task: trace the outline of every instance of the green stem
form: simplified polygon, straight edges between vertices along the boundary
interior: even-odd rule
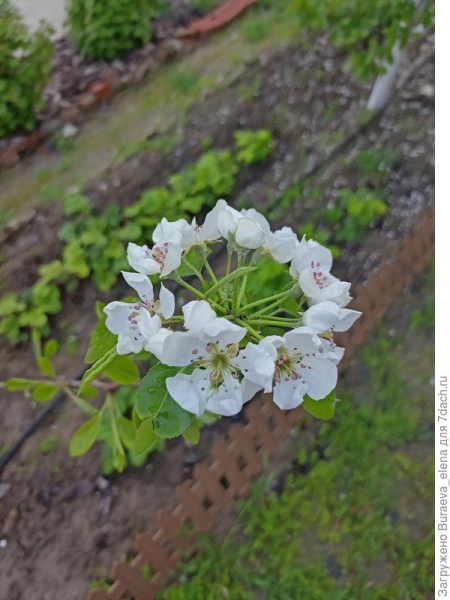
[[[251,303],[245,306],[241,309],[240,314],[246,313],[248,310],[266,303],[271,302],[275,300],[280,300],[290,295],[293,288],[292,288],[284,292],[279,293],[257,301]],[[262,310],[265,310],[269,307],[265,307],[267,308]]]
[[[243,278],[242,281],[241,286],[239,290],[237,302],[237,310],[240,307],[242,299],[244,295],[248,277],[247,273]]]
[[[206,256],[205,255],[204,261],[204,265],[207,271],[210,276],[212,281],[215,283],[217,283],[217,279],[211,266]]]
[[[76,395],[67,387],[63,387],[64,392],[70,397],[77,406],[92,416],[97,415],[98,411],[81,397]]]
[[[271,326],[287,328],[294,328],[298,326],[298,322],[286,321],[283,322],[279,321],[266,320],[262,319],[264,320],[252,320],[246,321],[253,325],[266,326]]]
[[[204,299],[204,294],[186,282],[180,277],[177,277],[175,280],[177,283],[185,288],[195,295],[198,299]]]
[[[232,253],[230,252],[228,252],[228,256],[227,261],[226,271],[225,275],[227,275],[229,274],[231,269]]]
[[[259,341],[263,339],[263,336],[262,336],[251,326],[245,321],[238,318],[234,320],[239,324],[247,329],[252,335],[254,337]]]

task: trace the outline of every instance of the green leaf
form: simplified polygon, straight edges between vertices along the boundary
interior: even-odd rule
[[[147,374],[142,380],[137,392],[136,411],[138,415],[141,419],[156,415],[166,401],[170,396],[166,386],[166,378],[175,376],[181,370],[177,367],[169,367],[159,362],[151,367]]]
[[[99,388],[92,385],[86,384],[82,384],[84,385],[80,386],[78,395],[88,399],[96,398],[98,396],[99,392]]]
[[[35,380],[30,380],[22,378],[11,378],[5,381],[5,386],[8,391],[16,391],[27,390],[31,389],[37,385],[40,382]]]
[[[327,420],[333,418],[335,413],[335,406],[337,401],[334,389],[327,397],[321,400],[316,401],[307,396],[304,397],[303,406],[308,412],[317,418],[324,420]]]
[[[51,362],[47,357],[43,356],[42,356],[37,359],[37,364],[41,372],[45,375],[51,378],[55,378],[56,374],[55,370]]]
[[[195,275],[201,271],[203,266],[204,260],[207,255],[206,251],[198,245],[194,245],[188,252],[182,260],[180,266],[177,270],[177,274],[181,277],[185,277],[191,275]]]
[[[136,429],[135,425],[133,421],[121,415],[117,418],[117,423],[120,437],[125,447],[129,450],[133,450],[136,436]]]
[[[108,365],[112,363],[116,359],[117,355],[116,348],[114,347],[107,352],[96,361],[85,373],[82,379],[81,383],[80,388],[84,385],[90,383],[96,379],[100,374],[104,372]]]
[[[51,400],[60,389],[58,385],[49,383],[40,382],[35,386],[33,393],[33,397],[36,401],[41,402],[45,402]]]
[[[143,420],[137,432],[134,447],[135,452],[139,455],[149,451],[157,444],[159,438],[155,431],[152,419],[148,417],[148,419]]]
[[[111,363],[107,367],[104,372],[112,380],[122,385],[129,385],[138,382],[140,379],[140,375],[139,370],[133,361],[133,360],[126,356],[119,356]]]
[[[182,434],[183,437],[188,443],[193,444],[197,444],[200,438],[200,431],[199,424],[195,421],[191,423],[191,424]]]
[[[57,341],[52,339],[52,340],[47,341],[44,348],[44,356],[48,359],[50,360],[55,356],[59,349],[59,345]]]
[[[180,407],[171,397],[166,386],[166,379],[175,375],[180,372],[189,372],[190,367],[182,369],[175,367],[169,367],[160,363],[153,366],[142,380],[137,393],[136,410],[141,420],[152,416],[156,433],[163,438],[172,438],[178,436],[189,427],[194,416]]]
[[[97,303],[96,309],[99,317],[99,321],[91,337],[89,346],[86,354],[85,361],[87,363],[95,362],[97,360],[114,347],[117,341],[117,336],[110,332],[107,328],[105,324],[107,316],[103,311],[104,305],[103,303]]]
[[[237,269],[231,273],[220,280],[208,290],[204,295],[205,299],[210,296],[226,285],[232,282],[236,278],[254,271],[258,267],[251,267],[245,266]]]
[[[193,420],[193,415],[182,408],[173,400],[171,396],[168,396],[157,416],[154,419],[155,430],[158,436],[169,439],[177,437],[187,430]]]
[[[101,421],[101,414],[99,413],[82,425],[75,433],[72,437],[69,446],[69,452],[72,457],[79,456],[86,453],[93,445],[97,438],[100,431]]]

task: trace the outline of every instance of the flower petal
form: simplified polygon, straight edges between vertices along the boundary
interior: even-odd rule
[[[266,238],[265,248],[273,257],[278,263],[285,263],[292,260],[295,250],[297,241],[297,237],[290,227],[284,227],[281,229],[269,234]]]
[[[127,258],[130,265],[137,272],[149,275],[150,274],[155,274],[160,272],[160,264],[153,259],[152,251],[145,245],[143,246],[139,246],[133,243],[129,243],[127,249]]]
[[[175,309],[175,297],[173,293],[169,290],[161,283],[159,298],[160,302],[160,311],[164,318],[164,319],[168,319],[172,317],[174,313]]]
[[[207,301],[203,300],[195,300],[188,303],[181,308],[184,316],[184,324],[185,328],[192,332],[197,333],[206,325],[212,322],[217,318],[216,314]]]
[[[204,380],[204,372],[200,369],[195,369],[191,375],[179,373],[173,377],[166,378],[166,386],[172,398],[184,409],[199,416],[205,411],[206,401],[206,395],[204,391],[202,393],[201,388],[205,388],[207,384]],[[207,378],[208,385],[210,383]]]
[[[151,316],[147,310],[141,310],[136,320],[138,329],[145,341],[146,341],[156,334],[162,325],[160,318],[158,315]]]
[[[231,374],[227,373],[224,378],[224,382],[219,387],[215,393],[210,394],[206,403],[206,409],[211,412],[224,416],[231,416],[237,414],[242,409],[243,401],[241,385],[237,379],[233,378]]]
[[[168,251],[165,257],[162,268],[161,273],[162,276],[166,276],[173,272],[180,266],[181,262],[181,256],[183,251],[182,247],[178,245],[168,241],[167,247]]]
[[[254,249],[259,248],[263,244],[265,236],[261,227],[253,221],[245,217],[238,220],[235,233],[235,239],[237,244],[243,248]]]
[[[140,298],[145,302],[153,302],[154,299],[153,286],[150,280],[147,275],[140,273],[135,273],[122,271],[122,274],[125,280],[137,293]]]
[[[205,326],[200,333],[202,339],[206,342],[217,342],[220,348],[224,348],[231,344],[240,342],[246,334],[247,330],[243,327],[241,327],[223,318],[216,318]]]
[[[245,348],[240,351],[236,360],[244,377],[254,384],[264,389],[265,392],[270,392],[272,389],[273,378],[275,371],[275,363],[277,356],[277,351],[273,344],[265,342],[263,339],[258,345],[250,342]]]
[[[104,309],[107,316],[105,324],[106,326],[112,333],[117,334],[122,330],[130,326],[129,317],[133,309],[133,305],[129,303],[115,301],[108,304]]]
[[[308,390],[308,386],[301,380],[294,381],[290,380],[288,381],[284,381],[275,384],[273,398],[274,402],[280,409],[285,410],[293,409],[302,404],[304,397]]]
[[[164,341],[161,354],[161,362],[169,366],[186,366],[192,363],[197,359],[203,357],[206,353],[206,344],[196,336],[186,332],[172,332]]]
[[[128,329],[124,329],[118,334],[117,351],[118,355],[124,355],[132,353],[137,353],[141,352],[144,347],[145,340],[139,333],[137,328],[130,328]]]
[[[155,334],[148,338],[145,344],[145,349],[154,355],[158,360],[162,361],[162,354],[164,343],[167,337],[173,333],[173,332],[165,328],[160,328]]]
[[[325,398],[336,387],[338,374],[336,364],[324,358],[309,357],[302,360],[305,367],[301,368],[300,372],[308,387],[308,394],[312,399],[317,400]]]

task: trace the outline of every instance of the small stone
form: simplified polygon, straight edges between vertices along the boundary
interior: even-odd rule
[[[0,548],[2,549],[6,548],[8,544],[8,540],[5,538],[4,538],[0,540]]]
[[[63,127],[61,132],[63,137],[67,139],[76,136],[79,131],[79,128],[74,125],[70,123],[68,123]]]

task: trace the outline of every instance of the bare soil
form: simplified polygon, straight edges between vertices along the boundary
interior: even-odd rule
[[[324,161],[324,166],[307,184],[324,188],[323,206],[332,201],[339,186],[357,187],[360,175],[349,158],[362,149],[393,146],[400,157],[388,178],[390,210],[360,245],[347,246],[337,268],[341,275],[352,271],[352,281],[363,280],[368,269],[375,267],[384,248],[398,242],[412,227],[417,216],[433,201],[433,40],[430,36],[411,47],[405,70],[416,68],[395,100],[383,115],[357,136],[341,155],[326,163],[333,149],[354,130],[371,86],[357,82],[341,70],[342,56],[321,38],[309,46],[294,46],[275,54],[266,52],[226,89],[211,94],[190,109],[180,145],[169,157],[155,151],[131,158],[92,183],[88,191],[99,208],[114,200],[124,205],[137,200],[144,189],[164,183],[170,174],[183,168],[199,156],[206,136],[216,148],[232,146],[232,132],[239,128],[267,127],[275,133],[276,151],[265,164],[248,168],[240,175],[231,202],[265,206],[293,182]],[[154,527],[156,510],[174,500],[174,486],[188,476],[193,463],[208,453],[208,448],[221,427],[205,428],[199,447],[192,448],[181,441],[168,442],[166,452],[152,456],[144,468],[128,470],[120,476],[101,478],[101,448],[96,448],[83,458],[72,460],[67,453],[68,439],[85,418],[77,408],[65,402],[26,443],[1,476],[0,527],[7,546],[0,549],[1,598],[8,600],[77,600],[85,596],[93,578],[131,551],[135,534]],[[38,266],[56,257],[61,249],[55,234],[62,221],[61,208],[55,204],[37,209],[30,221],[2,240],[0,276],[10,290],[20,290],[34,282]],[[56,321],[64,326],[61,335],[80,341],[76,355],[62,357],[58,366],[71,377],[79,373],[88,334],[95,320],[94,300],[116,297],[117,291],[103,295],[86,283],[72,296],[67,295],[63,312]],[[42,408],[27,398],[0,391],[1,446],[9,446]],[[32,352],[28,345],[12,348],[0,341],[0,381],[11,376],[33,375]],[[279,221],[293,226],[306,222],[318,205],[312,201],[293,202],[287,215],[279,215]],[[39,443],[51,434],[58,435],[59,445],[47,455],[40,454]],[[414,303],[413,298],[401,308],[406,313]],[[250,99],[246,94],[251,86],[256,91]]]

